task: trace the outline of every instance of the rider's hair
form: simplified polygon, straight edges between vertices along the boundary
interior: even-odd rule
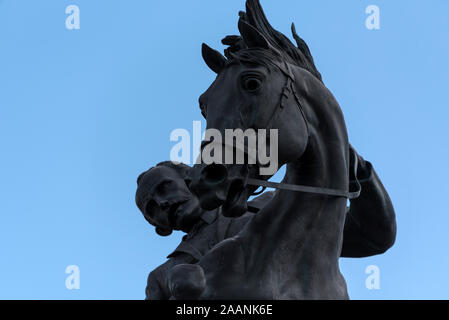
[[[185,178],[189,176],[189,173],[191,169],[191,167],[185,164],[181,163],[175,163],[171,161],[165,161],[160,163],[155,167],[157,167],[164,166],[175,170],[182,178]]]
[[[183,179],[187,178],[191,169],[192,168],[187,165],[182,163],[175,163],[171,161],[165,161],[158,163],[156,166],[152,167],[148,170],[139,175],[137,179],[137,185],[140,185],[141,180],[146,173],[153,169],[157,167],[161,167],[162,166],[170,168],[176,171]]]

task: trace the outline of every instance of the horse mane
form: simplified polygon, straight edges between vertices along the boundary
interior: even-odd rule
[[[281,57],[278,57],[289,63],[307,70],[322,82],[322,76],[316,67],[312,56],[308,46],[304,40],[297,35],[295,26],[292,23],[292,33],[297,45],[296,46],[283,34],[272,27],[268,21],[260,4],[259,0],[247,0],[246,5],[246,12],[239,12],[240,19],[252,26],[264,36]],[[221,42],[230,47],[225,50],[225,54],[229,59],[238,58],[243,58],[243,60],[248,60],[248,48],[242,36],[227,36]],[[262,56],[259,54],[255,58],[257,61]]]

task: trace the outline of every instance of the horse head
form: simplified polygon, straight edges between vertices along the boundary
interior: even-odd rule
[[[295,74],[299,66],[303,71],[299,77],[309,77],[320,83],[321,77],[314,65],[309,49],[303,40],[298,37],[293,25],[291,29],[299,47],[296,47],[282,34],[273,29],[266,19],[258,1],[248,0],[246,13],[241,12],[238,25],[241,36],[226,37],[222,42],[230,45],[225,56],[203,43],[202,54],[206,63],[217,75],[216,79],[206,91],[199,98],[200,109],[207,121],[206,138],[202,145],[202,155],[207,147],[215,152],[214,162],[197,164],[192,172],[190,188],[196,193],[204,209],[211,209],[223,205],[225,215],[236,216],[245,212],[247,199],[257,187],[246,185],[247,178],[252,177],[267,180],[283,165],[299,158],[303,153],[308,143],[308,122],[295,88],[296,83]],[[239,148],[235,144],[230,146],[222,140],[217,142],[215,136],[226,137],[228,130],[242,129],[244,138],[240,147],[245,156],[243,161],[237,162],[236,155]],[[276,151],[276,163],[270,163],[272,171],[261,170],[267,163],[262,164],[260,155],[271,151]],[[254,143],[255,149],[248,145],[251,140],[246,134],[248,129],[256,133]],[[248,150],[255,150],[256,158],[252,163]],[[274,133],[265,130],[265,135],[259,135],[261,129],[278,131]],[[226,151],[231,151],[232,158],[226,158]],[[208,136],[208,132],[214,133],[214,137]]]

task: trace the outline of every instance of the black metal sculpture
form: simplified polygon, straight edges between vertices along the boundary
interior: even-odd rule
[[[168,256],[168,260],[149,274],[146,292],[146,299],[153,300],[165,300],[170,298],[171,294],[168,284],[170,270],[176,265],[197,263],[209,250],[222,241],[238,234],[250,219],[273,198],[275,192],[266,192],[248,203],[249,211],[241,217],[233,219],[224,217],[219,209],[210,211],[202,210],[196,197],[189,193],[185,181],[189,176],[190,167],[182,164],[175,165],[171,162],[164,162],[140,175],[138,179],[138,187],[136,195],[136,202],[148,222],[156,227],[157,233],[162,236],[168,236],[174,229],[183,231],[187,233],[177,248]],[[359,198],[352,200],[346,218],[344,229],[341,257],[365,257],[382,253],[391,247],[395,238],[395,229],[394,212],[389,198],[371,164],[359,156],[358,177],[364,191]]]
[[[149,222],[156,226],[159,234],[168,236],[173,228],[189,233],[179,248],[170,256],[168,262],[150,274],[147,290],[148,299],[348,299],[346,284],[339,270],[338,261],[340,256],[359,257],[382,253],[394,243],[396,228],[394,211],[388,195],[369,162],[365,162],[349,145],[345,123],[338,103],[323,83],[306,43],[292,30],[298,47],[294,46],[286,37],[270,26],[257,0],[248,0],[246,13],[240,12],[239,29],[241,36],[228,36],[222,42],[230,46],[225,52],[225,56],[203,44],[203,56],[208,66],[219,75],[211,86],[200,98],[201,111],[206,118],[208,129],[215,129],[224,134],[226,129],[277,129],[279,134],[278,153],[279,167],[286,164],[287,171],[282,183],[274,194],[265,194],[252,205],[247,202],[258,186],[270,177],[259,174],[260,164],[200,164],[193,168],[165,163],[150,170],[139,177],[136,199],[139,207]],[[354,194],[349,192],[351,180],[362,185],[360,197],[352,200],[348,213],[346,205],[347,198]],[[212,141],[203,141],[203,149]],[[235,226],[231,232],[227,228],[231,225]],[[266,144],[275,143],[268,138]]]

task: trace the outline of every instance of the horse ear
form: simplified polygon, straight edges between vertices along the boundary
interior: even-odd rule
[[[202,47],[202,55],[205,62],[211,70],[218,74],[224,67],[226,63],[226,58],[219,52],[211,48],[203,42]]]
[[[241,34],[244,40],[244,41],[249,48],[258,48],[268,49],[272,48],[268,41],[259,31],[249,24],[240,18],[238,23],[238,27]]]

